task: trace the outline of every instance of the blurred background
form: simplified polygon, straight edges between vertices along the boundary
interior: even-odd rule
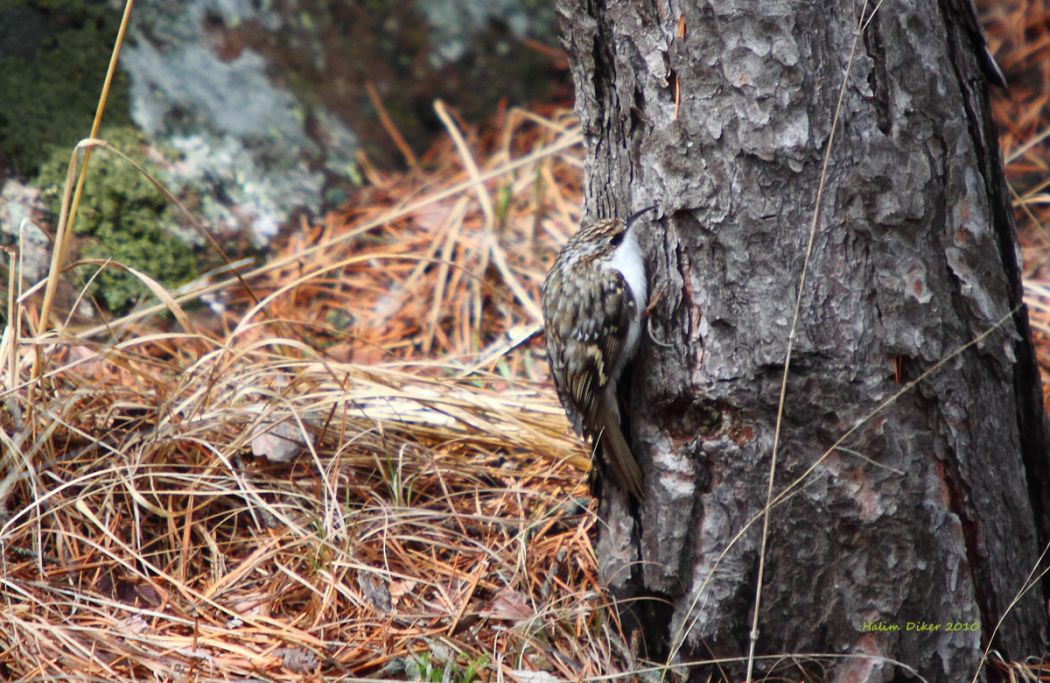
[[[303,0],[140,0],[135,5],[117,77],[106,108],[102,137],[143,162],[236,254],[268,247],[281,230],[345,204],[354,191],[367,183],[370,168],[388,171],[413,167],[443,129],[433,109],[440,97],[459,120],[477,124],[517,104],[570,101],[571,86],[558,44],[553,4],[542,0],[418,0],[410,2]],[[54,223],[70,150],[89,130],[124,3],[104,0],[0,0],[0,179],[3,229],[10,243],[23,217],[44,228]],[[182,284],[200,269],[200,240],[144,181],[97,157],[98,168],[77,233],[89,256],[108,254],[155,275],[166,285]],[[133,283],[101,282],[101,302],[114,313],[128,309],[139,292]],[[31,231],[25,275],[34,282],[47,270],[47,237]],[[89,214],[104,201],[126,216],[119,229]],[[171,251],[161,259],[156,251],[164,243]]]

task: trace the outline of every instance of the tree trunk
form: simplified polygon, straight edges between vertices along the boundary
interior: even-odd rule
[[[657,300],[637,361],[626,420],[646,477],[647,499],[635,510],[611,487],[604,487],[598,549],[604,580],[617,598],[642,598],[621,613],[654,660],[672,656],[696,680],[743,677],[744,664],[685,665],[714,657],[747,658],[758,573],[762,523],[786,350],[828,144],[830,155],[791,361],[773,495],[804,479],[771,513],[759,616],[758,671],[783,671],[787,662],[768,655],[797,654],[791,676],[836,681],[971,680],[988,645],[1010,660],[1043,653],[1046,642],[1048,582],[1042,581],[1010,608],[1048,540],[1050,501],[1046,430],[1020,280],[1019,258],[987,95],[985,46],[968,0],[901,0],[882,4],[865,26],[850,62],[861,2],[837,1],[649,3],[637,0],[559,0],[587,150],[584,221],[659,204],[661,216],[641,235]],[[846,82],[834,140],[831,134],[843,78]],[[981,678],[998,679],[987,665]]]

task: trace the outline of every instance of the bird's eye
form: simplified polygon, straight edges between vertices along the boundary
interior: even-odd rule
[[[610,242],[614,246],[619,246],[623,240],[626,233],[626,231],[624,230],[615,234],[611,237]]]

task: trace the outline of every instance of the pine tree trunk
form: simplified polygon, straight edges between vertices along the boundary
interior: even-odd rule
[[[820,653],[855,657],[790,661],[816,680],[865,681],[911,680],[909,668],[931,681],[969,681],[989,644],[1007,659],[1042,654],[1046,644],[1048,583],[1039,583],[1008,611],[1050,537],[1047,437],[1020,280],[1020,264],[988,96],[983,40],[967,0],[904,0],[882,3],[854,45],[861,3],[849,1],[651,3],[635,0],[559,0],[587,150],[584,220],[627,213],[656,203],[661,217],[643,237],[653,290],[663,290],[634,368],[628,424],[646,479],[647,499],[636,511],[605,486],[598,551],[604,579],[616,597],[640,599],[622,613],[653,659],[677,652],[678,662],[747,656],[765,500],[786,349],[827,145],[831,150],[789,373],[774,494],[803,479],[771,514],[759,623],[758,654]],[[742,663],[689,667],[692,679],[743,678]],[[833,142],[831,132],[843,79],[847,80]],[[886,407],[884,402],[932,369],[930,374]],[[757,669],[768,673],[777,659],[763,659]],[[937,364],[985,332],[981,341]],[[998,679],[987,666],[981,678]]]

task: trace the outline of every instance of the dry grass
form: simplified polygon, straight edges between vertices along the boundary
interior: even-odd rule
[[[979,1],[991,48],[1007,78],[1009,91],[993,91],[993,108],[1000,131],[1000,143],[1011,192],[1014,198],[1015,214],[1024,253],[1026,298],[1036,338],[1038,356],[1043,375],[1044,403],[1050,407],[1050,4],[1044,0],[1014,0],[1007,2]]]
[[[514,670],[537,670],[572,679],[615,671],[589,535],[595,519],[586,508],[582,475],[587,456],[570,433],[546,379],[541,344],[527,340],[535,328],[534,304],[546,265],[576,220],[581,167],[570,113],[553,109],[544,114],[510,111],[486,139],[439,145],[405,177],[375,176],[351,212],[295,234],[269,263],[245,274],[252,296],[233,279],[207,284],[214,305],[168,319],[138,313],[99,327],[68,328],[62,336],[26,333],[2,350],[9,387],[2,416],[7,478],[0,486],[4,506],[0,678],[21,680],[69,675],[103,680],[260,678],[298,680],[302,675],[403,677],[430,669],[456,676],[513,677]],[[474,175],[490,173],[491,215],[477,210],[477,188],[462,164],[466,148],[486,151]],[[33,295],[10,302],[9,319],[38,330]],[[199,295],[190,291],[166,303],[173,310]],[[289,464],[268,461],[285,450],[299,454]],[[28,383],[37,352],[43,379]]]
[[[252,294],[226,272],[108,325],[72,325],[59,336],[39,321],[40,291],[10,291],[1,355],[5,387],[0,429],[4,455],[0,493],[0,678],[7,680],[304,680],[375,678],[521,679],[527,670],[572,680],[608,675],[632,666],[598,584],[591,538],[595,522],[582,480],[587,455],[569,432],[547,379],[540,341],[531,341],[539,284],[557,246],[576,228],[582,172],[575,121],[567,110],[552,107],[534,112],[504,111],[480,137],[444,112],[449,135],[405,174],[386,175],[364,163],[370,182],[346,212],[294,232],[265,265],[239,265]],[[1046,250],[1050,60],[1048,10],[1018,1],[987,10],[991,41],[1013,87],[995,103],[1026,250],[1026,280],[1044,368],[1050,368],[1050,280]],[[288,451],[298,456],[286,463],[269,461]],[[30,383],[35,362],[42,379]]]

